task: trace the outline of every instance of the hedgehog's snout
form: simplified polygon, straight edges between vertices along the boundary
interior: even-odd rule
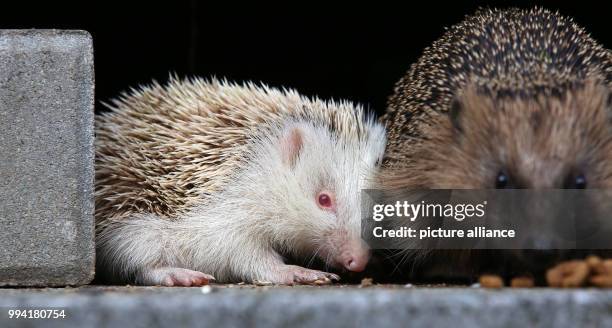
[[[369,252],[363,253],[365,252],[359,252],[355,253],[347,253],[343,254],[341,260],[344,268],[350,271],[356,272],[360,272],[364,271],[367,264],[369,260]]]
[[[358,240],[348,241],[342,249],[336,261],[344,268],[349,271],[356,272],[360,272],[364,271],[368,263],[370,256],[370,250],[368,246],[359,238]]]

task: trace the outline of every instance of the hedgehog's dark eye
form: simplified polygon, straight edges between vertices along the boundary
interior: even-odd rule
[[[509,184],[509,177],[507,173],[503,170],[499,171],[496,177],[495,184],[495,188],[498,189],[502,189],[506,188]]]
[[[564,188],[569,189],[585,189],[587,186],[587,182],[586,178],[584,174],[580,173],[581,174],[571,174],[567,179]]]

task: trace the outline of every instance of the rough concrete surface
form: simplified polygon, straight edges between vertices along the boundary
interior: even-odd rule
[[[68,289],[0,289],[0,327],[7,327],[120,327],[363,327],[471,327],[475,326],[496,327],[612,327],[612,291],[589,289],[561,290],[551,289],[511,289],[489,290],[474,288],[371,287],[367,288],[347,287],[283,287],[233,288],[212,286],[212,288],[112,287],[87,287]],[[33,307],[65,309],[66,319],[8,319],[8,309],[27,309]]]
[[[93,223],[93,157],[93,116],[94,84],[92,37],[84,31],[38,30],[0,30],[0,251],[0,285],[24,285],[45,286],[76,285],[88,283],[93,278],[94,262]]]

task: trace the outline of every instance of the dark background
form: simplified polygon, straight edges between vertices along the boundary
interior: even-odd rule
[[[317,95],[324,98],[346,98],[360,102],[371,108],[382,111],[395,83],[416,59],[424,48],[441,35],[445,27],[456,23],[479,7],[531,7],[537,4],[573,17],[607,47],[612,47],[612,34],[610,30],[610,13],[601,2],[586,3],[582,1],[565,4],[558,1],[430,1],[415,8],[413,2],[399,2],[359,4],[353,1],[331,9],[331,4],[316,7],[310,2],[260,6],[227,1],[220,6],[203,1],[132,2],[124,1],[77,2],[73,3],[50,1],[36,3],[28,2],[7,8],[0,8],[0,28],[46,28],[83,29],[92,33],[95,49],[97,102],[107,100],[126,88],[149,82],[152,78],[164,82],[172,71],[183,77],[190,75],[224,77],[236,81],[249,80],[262,81],[274,86],[292,87],[308,95]]]

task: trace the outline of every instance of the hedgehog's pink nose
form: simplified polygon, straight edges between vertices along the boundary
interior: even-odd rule
[[[364,271],[369,259],[369,251],[362,251],[360,252],[352,253],[350,252],[344,253],[342,257],[342,263],[345,268],[350,271],[356,272],[360,272]]]

